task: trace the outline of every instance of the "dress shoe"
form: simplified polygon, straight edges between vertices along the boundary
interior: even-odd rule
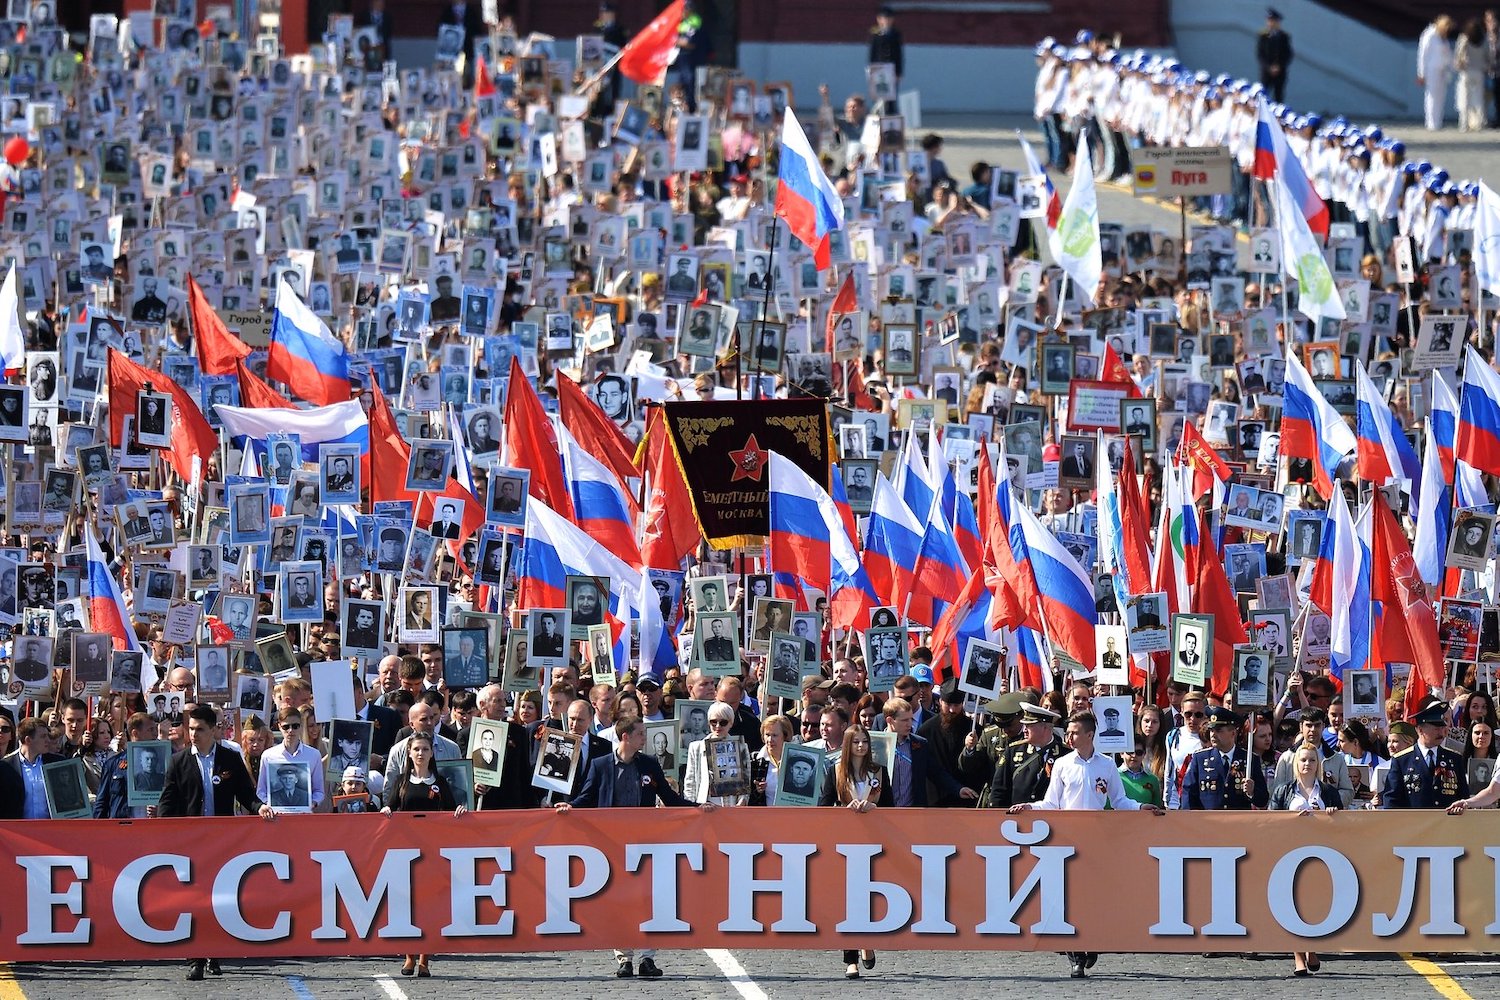
[[[634,976],[634,972],[633,963],[629,959],[620,961],[615,976],[618,978],[630,978]]]
[[[1070,967],[1070,974],[1071,978],[1085,978],[1085,963],[1083,953],[1069,953]]]
[[[659,978],[664,974],[651,958],[643,958],[639,964],[638,973],[641,977],[650,978]]]
[[[1315,973],[1319,971],[1321,967],[1321,960],[1314,954],[1309,954],[1306,963],[1309,971]]]
[[[876,958],[874,950],[865,950],[860,953],[861,962],[866,970],[870,970],[874,968],[876,963]]]
[[[208,975],[218,977],[224,974],[217,959],[206,959],[206,971]]]
[[[186,974],[186,981],[203,981],[206,964],[205,960],[197,959],[189,961],[188,970]]]

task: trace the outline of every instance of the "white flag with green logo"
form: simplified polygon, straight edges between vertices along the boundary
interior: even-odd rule
[[[1088,297],[1090,301],[1094,300],[1102,275],[1102,261],[1097,200],[1087,137],[1081,135],[1075,158],[1073,182],[1066,196],[1057,228],[1049,233],[1049,247],[1054,259]]]
[[[1271,186],[1275,191],[1276,217],[1282,250],[1282,273],[1298,282],[1297,309],[1316,323],[1325,318],[1345,319],[1346,314],[1339,292],[1323,254],[1302,213],[1293,203],[1285,185],[1272,181]]]

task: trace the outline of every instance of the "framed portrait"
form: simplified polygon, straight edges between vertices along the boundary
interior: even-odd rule
[[[533,787],[565,795],[571,792],[575,773],[579,765],[581,738],[572,734],[545,728],[539,745],[531,783]]]
[[[307,761],[283,761],[267,765],[272,771],[267,777],[269,790],[267,803],[276,813],[310,813],[312,809],[312,764]]]
[[[324,505],[347,504],[358,504],[360,499],[360,458],[358,445],[334,444],[319,444],[319,468],[321,500]]]
[[[732,735],[723,738],[711,737],[705,741],[705,750],[708,766],[709,796],[735,796],[749,794],[751,776],[749,751],[743,737]]]
[[[482,688],[490,679],[489,632],[484,626],[452,627],[442,629],[443,669],[444,680],[450,690]]]
[[[527,628],[514,628],[506,632],[504,640],[505,653],[501,684],[504,691],[511,692],[522,692],[530,690],[538,690],[540,685],[540,672],[537,665],[532,664],[529,655],[530,641]]]
[[[1422,317],[1410,370],[1437,368],[1451,369],[1456,366],[1465,340],[1468,318],[1463,314],[1430,313]]]
[[[434,760],[433,765],[434,771],[443,776],[451,788],[456,804],[470,810],[474,809],[473,791],[475,784],[472,765],[468,758],[453,760]]]
[[[765,681],[767,694],[773,697],[797,700],[801,695],[801,680],[805,649],[804,639],[790,632],[778,630],[772,633],[769,644],[768,665]]]
[[[609,579],[604,577],[569,575],[565,579],[565,599],[570,613],[568,638],[575,641],[586,640],[588,627],[605,624],[604,617],[609,605]]]
[[[1385,669],[1349,670],[1345,675],[1343,693],[1345,719],[1384,720],[1386,713],[1385,706],[1386,686]]]
[[[904,627],[872,628],[864,632],[869,690],[873,692],[891,691],[896,680],[907,672],[908,660],[908,648],[907,631]]]
[[[1090,436],[1074,435],[1064,435],[1061,440],[1061,458],[1059,462],[1058,473],[1060,486],[1088,489],[1093,485],[1095,478],[1096,447],[1094,438]]]
[[[784,747],[782,762],[779,769],[775,801],[776,806],[814,806],[818,804],[822,781],[825,773],[825,757],[821,751],[798,744],[789,743]]]
[[[345,653],[360,653],[372,656],[379,654],[382,648],[382,639],[385,634],[386,604],[382,601],[347,599],[343,603],[341,646]]]
[[[118,693],[141,693],[142,689],[141,675],[144,664],[144,654],[139,651],[111,651],[109,686],[110,691]]]
[[[132,807],[151,806],[159,803],[166,779],[167,767],[174,750],[169,740],[140,740],[127,744],[127,804]]]
[[[568,660],[569,611],[565,608],[534,608],[529,610],[527,620],[528,660],[532,666],[549,669],[566,665]]]
[[[294,656],[287,634],[283,631],[272,636],[256,639],[256,652],[266,673],[278,680],[287,673],[298,670],[297,662]]]
[[[1068,385],[1068,428],[1074,431],[1106,431],[1112,433],[1122,432],[1124,426],[1123,421],[1128,407],[1132,404],[1144,411],[1146,400],[1130,398],[1130,388],[1119,383],[1076,380]],[[1144,412],[1137,419],[1145,419]]]
[[[690,594],[696,614],[721,612],[728,609],[728,578],[723,576],[694,577],[688,581]]]
[[[724,676],[740,673],[739,630],[737,626],[737,616],[732,612],[700,612],[695,619],[693,655],[691,665],[701,670],[708,676]]]
[[[230,541],[232,545],[269,544],[271,522],[269,488],[265,482],[257,483],[234,483],[227,487],[228,502],[230,514]],[[131,538],[129,521],[122,522],[127,540]],[[121,508],[122,516],[130,508]]]
[[[399,631],[402,642],[438,643],[441,618],[437,614],[437,587],[407,586],[400,589],[399,596],[401,614]]]
[[[1271,679],[1275,668],[1267,651],[1255,646],[1236,646],[1234,652],[1234,675],[1235,709],[1265,707],[1271,703],[1272,695]]]
[[[265,674],[257,672],[237,672],[233,675],[234,687],[233,700],[242,716],[255,715],[263,720],[267,719],[269,700],[269,683]]]
[[[201,699],[218,703],[227,702],[230,694],[231,647],[215,645],[199,645],[195,651],[195,661],[197,681],[197,693]]]
[[[751,616],[748,630],[750,651],[770,654],[771,633],[790,630],[793,607],[793,601],[769,597],[755,597],[751,606]]]
[[[325,782],[334,787],[341,781],[344,770],[352,766],[368,772],[370,768],[370,756],[373,743],[374,723],[369,721],[339,718],[328,722],[328,739],[330,748],[325,767]]]
[[[279,589],[281,621],[289,624],[319,622],[323,621],[323,564],[315,560],[282,563]]]
[[[1127,626],[1099,624],[1095,626],[1096,661],[1094,665],[1096,683],[1106,685],[1129,686],[1129,654]]]
[[[705,700],[679,699],[674,704],[675,719],[677,723],[679,756],[679,769],[685,770],[687,752],[692,743],[700,740],[707,739],[711,734],[708,722],[708,711],[714,702]]]
[[[1473,508],[1463,508],[1455,514],[1447,552],[1447,565],[1483,572],[1489,564],[1492,538],[1496,516]]]
[[[587,628],[585,641],[587,658],[585,664],[594,684],[609,686],[615,686],[619,680],[613,654],[611,633],[608,625],[595,625]]]
[[[883,339],[885,350],[885,372],[891,376],[915,377],[921,369],[920,342],[916,326],[905,324],[888,324],[884,326]]]
[[[1172,645],[1166,612],[1167,606],[1165,592],[1152,592],[1131,596],[1127,602],[1126,617],[1129,630],[1128,641],[1130,651],[1138,653],[1167,652]]]
[[[974,695],[982,702],[997,697],[1002,680],[1004,661],[1004,652],[998,644],[978,639],[970,639],[967,644],[958,676],[957,686],[959,690]]]
[[[1127,753],[1133,751],[1135,747],[1132,696],[1128,695],[1094,697],[1091,708],[1096,718],[1095,751],[1105,753]]]
[[[54,819],[92,818],[92,811],[89,801],[83,759],[75,757],[42,764],[42,776],[47,802],[49,817]]]
[[[490,523],[510,527],[523,528],[525,523],[526,505],[529,491],[530,471],[508,467],[497,466],[491,470],[489,478],[486,509],[486,520]]]
[[[412,449],[407,471],[406,490],[413,492],[423,491],[440,492],[445,487],[452,469],[453,459],[452,441],[422,439],[420,443]]]
[[[1257,604],[1259,608],[1273,610],[1278,609],[1295,610],[1295,585],[1289,574],[1279,574],[1272,576],[1264,576],[1256,581]]]
[[[473,771],[473,783],[495,787],[500,784],[508,747],[509,723],[503,720],[493,720],[476,717],[471,724],[468,759]]]
[[[1066,395],[1072,382],[1075,365],[1076,348],[1071,343],[1044,343],[1040,345],[1041,357],[1041,369],[1040,388],[1042,393],[1049,395]]]
[[[859,514],[870,514],[876,473],[878,473],[878,462],[873,459],[846,459],[838,464],[852,512]]]
[[[1301,640],[1297,647],[1297,667],[1305,672],[1318,673],[1325,671],[1329,665],[1331,649],[1331,622],[1330,617],[1309,604],[1303,607]],[[1442,641],[1442,621],[1440,613],[1439,637]]]
[[[137,394],[135,417],[135,440],[142,447],[156,449],[171,448],[172,397],[164,393],[143,391]]]
[[[1119,428],[1121,433],[1134,437],[1140,440],[1143,453],[1150,454],[1155,452],[1157,447],[1157,435],[1156,400],[1148,398],[1127,398],[1119,400]]]
[[[1171,680],[1202,688],[1206,677],[1211,676],[1213,621],[1212,615],[1196,615],[1179,613],[1172,616],[1171,621],[1172,640],[1171,645]]]

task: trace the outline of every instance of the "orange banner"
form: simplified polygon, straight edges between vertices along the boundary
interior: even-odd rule
[[[991,811],[730,809],[716,811],[619,809],[488,813],[465,816],[285,816],[270,824],[254,818],[3,823],[0,832],[14,863],[0,865],[0,897],[8,900],[0,930],[0,959],[15,961],[97,960],[536,951],[638,947],[840,948],[867,947],[1125,952],[1286,951],[1495,951],[1499,815],[1492,813],[1197,814],[1033,813],[1018,818]]]

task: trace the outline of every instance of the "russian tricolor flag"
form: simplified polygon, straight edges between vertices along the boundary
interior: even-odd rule
[[[1441,373],[1434,371],[1432,379],[1433,384],[1429,431],[1441,463],[1444,479],[1451,484],[1454,480],[1455,452],[1459,407],[1457,396],[1453,388]]]
[[[1367,515],[1364,519],[1365,530],[1357,531],[1341,488],[1336,490],[1330,501],[1312,583],[1312,601],[1332,618],[1332,638],[1329,674],[1340,678],[1344,671],[1364,669],[1369,665],[1371,650],[1371,588],[1372,566]]]
[[[868,612],[881,603],[847,532],[834,500],[794,462],[774,452],[770,453],[769,477],[770,567],[777,576],[789,575],[805,589],[817,589],[828,595],[832,627],[848,628],[859,622],[868,622]]]
[[[844,220],[842,200],[823,170],[792,109],[787,106],[784,116],[774,215],[786,222],[792,233],[813,252],[817,271],[830,267],[829,233],[842,228]]]
[[[1356,418],[1357,456],[1359,476],[1366,481],[1381,485],[1389,478],[1408,479],[1414,500],[1421,487],[1421,463],[1397,420],[1362,365],[1356,365],[1358,400]]]
[[[567,482],[578,527],[600,542],[614,555],[630,565],[637,566],[642,563],[634,527],[638,517],[638,507],[625,493],[613,472],[580,445],[565,427],[559,427],[559,439]]]
[[[317,462],[320,444],[348,444],[358,446],[368,482],[368,459],[370,448],[369,423],[361,404],[353,399],[333,404],[303,409],[272,409],[241,407],[219,404],[215,407],[226,431],[233,438],[245,438],[254,444],[256,456],[264,463],[266,439],[270,434],[280,432],[296,436],[301,444],[303,461]]]
[[[87,594],[89,602],[89,620],[94,631],[110,635],[116,650],[140,651],[142,648],[133,629],[130,616],[114,576],[109,569],[96,533],[91,523],[85,523],[85,536],[87,572]]]
[[[1036,156],[1028,140],[1017,129],[1017,133],[1029,171],[1032,176],[1039,176],[1043,179],[1047,200],[1045,220],[1048,230],[1056,230],[1062,211],[1062,202],[1048,174]]]
[[[1295,154],[1291,150],[1281,126],[1269,112],[1265,99],[1258,101],[1258,117],[1255,135],[1255,148],[1252,175],[1259,180],[1275,180],[1285,188],[1291,200],[1305,219],[1310,230],[1326,241],[1329,231],[1330,213],[1326,205],[1313,187]]]
[[[1311,460],[1313,464],[1314,486],[1325,499],[1331,497],[1339,465],[1358,449],[1358,442],[1342,416],[1328,403],[1314,385],[1311,377],[1293,352],[1287,354],[1286,376],[1283,389],[1283,408],[1280,446],[1283,454],[1290,457]]]
[[[872,500],[871,512],[867,519],[864,547],[864,563],[876,592],[885,603],[896,605],[900,596],[909,593],[918,562],[923,536],[923,528],[883,475],[877,474]]]
[[[323,322],[301,299],[287,281],[278,282],[267,365],[267,375],[288,385],[296,395],[314,404],[325,405],[350,399],[347,350]]]
[[[1095,626],[1097,622],[1091,577],[1068,551],[1025,505],[1013,506],[1014,519],[1010,528],[1010,546],[1023,577],[1030,576],[1030,585],[1037,598],[1036,606],[1050,641],[1087,668],[1095,664]],[[1024,598],[1024,592],[1018,587],[1016,592]]]
[[[1500,377],[1472,347],[1467,347],[1464,383],[1460,394],[1454,456],[1483,473],[1500,475]]]

